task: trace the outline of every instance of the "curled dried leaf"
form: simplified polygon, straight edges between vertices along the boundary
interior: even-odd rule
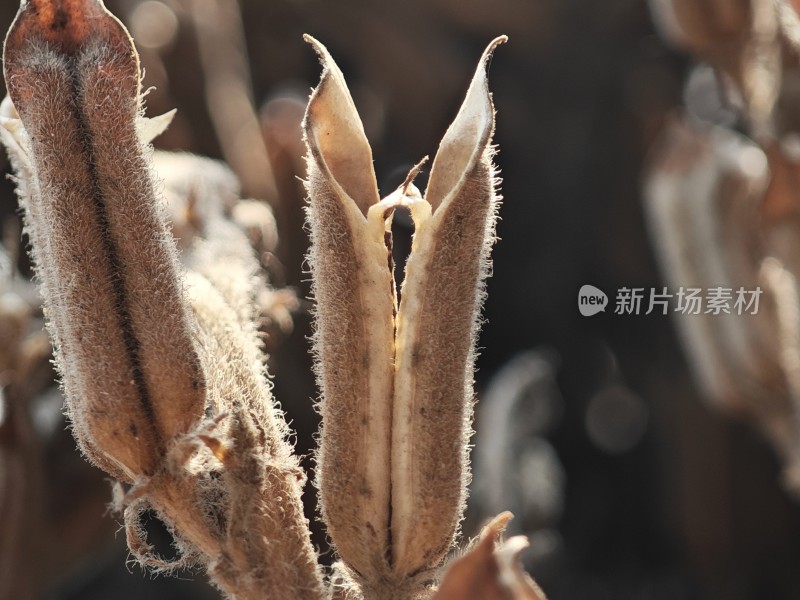
[[[462,556],[453,562],[445,573],[441,585],[432,600],[546,600],[541,590],[522,569],[519,563],[519,555],[528,545],[528,541],[520,535],[503,542],[501,536],[512,516],[510,513],[504,513],[494,518],[482,531],[479,541]]]

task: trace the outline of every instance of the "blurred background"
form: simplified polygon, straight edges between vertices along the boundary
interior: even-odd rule
[[[671,115],[681,103],[692,59],[661,40],[644,0],[408,0],[404,1],[328,0],[105,0],[136,38],[146,75],[148,115],[179,109],[171,128],[155,142],[159,149],[188,151],[228,161],[242,181],[243,197],[266,199],[275,211],[281,242],[266,258],[274,285],[309,293],[302,257],[307,240],[302,223],[302,152],[299,125],[305,101],[321,72],[316,56],[301,36],[307,32],[326,44],[347,78],[373,149],[379,186],[385,196],[423,155],[432,155],[459,106],[482,50],[493,37],[507,33],[510,42],[497,50],[489,74],[497,112],[496,138],[504,199],[480,345],[473,493],[463,533],[474,536],[485,519],[506,508],[515,511],[514,531],[532,538],[525,564],[552,600],[786,600],[800,597],[800,508],[783,487],[780,460],[756,428],[713,409],[694,384],[670,317],[659,314],[617,315],[612,309],[587,318],[578,312],[578,289],[592,283],[612,297],[620,287],[662,288],[665,284],[648,237],[641,194],[648,156]],[[37,425],[36,467],[42,483],[40,513],[31,520],[32,567],[44,598],[56,600],[216,598],[202,577],[154,578],[129,562],[119,518],[107,511],[111,488],[103,473],[83,463],[57,409],[49,424]],[[277,328],[268,339],[276,394],[297,433],[298,452],[310,454],[318,424],[313,405],[316,393],[307,352],[308,305],[301,303],[291,328]],[[12,181],[0,181],[0,207],[7,244],[21,236]],[[60,401],[46,366],[34,409],[51,416]],[[410,222],[399,215],[395,223],[398,253],[409,249]],[[1,0],[0,27],[5,32],[18,8],[14,0]],[[168,536],[153,518],[149,531],[162,552],[170,554]],[[330,561],[325,536],[318,524],[314,540]],[[313,489],[306,493],[309,517],[315,519]],[[23,251],[15,259],[24,274],[30,269]],[[0,445],[12,442],[0,425]],[[37,535],[50,541],[37,550]]]

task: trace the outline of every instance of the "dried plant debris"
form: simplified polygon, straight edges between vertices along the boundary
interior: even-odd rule
[[[518,353],[492,377],[481,396],[477,411],[475,445],[472,456],[474,473],[470,498],[470,508],[482,516],[493,515],[508,509],[516,515],[513,525],[516,533],[540,531],[553,526],[561,516],[565,493],[565,474],[556,452],[547,438],[560,420],[564,409],[564,402],[556,382],[557,359],[553,350],[537,349]]]
[[[481,303],[498,200],[491,142],[495,115],[485,74],[492,52],[505,38],[493,40],[482,58],[459,113],[442,140],[424,200],[412,183],[420,164],[399,189],[380,201],[369,146],[342,74],[323,45],[308,36],[324,66],[321,82],[311,97],[303,125],[308,151],[308,214],[312,236],[310,256],[317,304],[315,342],[323,424],[317,474],[323,517],[342,560],[366,598],[406,598],[420,593],[432,579],[434,570],[451,547],[463,512],[468,471],[466,451],[473,403],[472,375],[477,314]],[[416,229],[399,305],[392,274],[390,224],[395,207],[409,207]]]

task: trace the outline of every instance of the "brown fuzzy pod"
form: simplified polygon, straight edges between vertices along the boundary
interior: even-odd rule
[[[23,182],[20,188],[35,261],[76,437],[89,458],[113,475],[128,482],[155,473],[172,440],[190,430],[201,419],[205,398],[204,384],[179,277],[175,249],[155,193],[149,164],[151,151],[142,139],[140,72],[138,58],[125,28],[96,0],[30,0],[22,6],[6,40],[4,62],[8,91],[21,123],[12,134],[6,122],[4,142],[13,137],[11,153]]]
[[[696,379],[702,391],[717,408],[749,418],[767,435],[785,463],[785,478],[796,495],[800,488],[798,444],[799,434],[797,415],[800,392],[800,318],[797,311],[798,229],[794,173],[791,164],[776,145],[765,152],[748,139],[722,128],[702,127],[680,116],[669,121],[664,133],[651,158],[644,191],[646,215],[655,251],[665,279],[675,291],[679,288],[706,290],[718,287],[762,291],[757,313],[685,314],[674,312],[676,327]]]
[[[394,282],[389,268],[390,254],[385,242],[386,216],[368,212],[379,200],[372,163],[372,153],[342,75],[325,48],[309,37],[321,58],[324,69],[321,82],[312,95],[303,125],[308,149],[308,219],[311,225],[312,245],[309,258],[314,278],[313,292],[317,303],[315,345],[318,378],[322,391],[323,432],[318,457],[317,479],[323,517],[340,555],[350,567],[367,578],[387,571],[390,557],[390,458],[394,345]]]
[[[393,568],[408,575],[437,566],[451,545],[465,506],[468,471],[468,447],[473,399],[473,372],[478,314],[484,295],[483,281],[488,273],[488,252],[494,240],[495,217],[498,204],[491,138],[494,130],[494,110],[485,73],[493,51],[506,38],[498,38],[488,47],[481,60],[460,111],[443,138],[434,161],[424,203],[411,205],[416,229],[407,267],[397,321],[392,449],[392,504]]]
[[[223,467],[225,528],[220,534],[219,553],[211,557],[210,572],[219,585],[233,597],[243,600],[263,598],[266,590],[277,600],[317,600],[323,596],[323,586],[301,500],[305,477],[286,439],[288,432],[281,414],[274,405],[267,378],[255,323],[253,296],[260,279],[255,277],[257,263],[243,233],[230,224],[231,231],[199,243],[196,249],[199,268],[187,276],[193,308],[198,320],[202,361],[208,374],[209,410],[218,417],[216,426],[198,436]],[[209,502],[204,508],[212,512],[220,509]]]
[[[681,115],[669,122],[651,158],[645,189],[645,212],[658,259],[667,282],[676,287],[704,289],[717,286],[752,290],[758,288],[760,263],[764,254],[763,244],[752,224],[758,220],[758,204],[768,184],[769,172],[765,155],[754,143],[725,129],[697,127]],[[758,315],[720,314],[676,315],[676,323],[700,386],[710,399],[729,410],[741,410],[748,394],[757,397],[759,406],[766,406],[782,395],[783,379],[777,364],[774,331],[768,303],[764,302]]]
[[[506,38],[495,39],[484,54],[461,109],[442,141],[424,201],[410,183],[419,166],[399,190],[379,202],[370,149],[342,75],[323,46],[309,37],[325,66],[321,82],[312,95],[303,125],[308,151],[309,219],[313,241],[310,256],[317,309],[315,345],[323,421],[317,473],[323,516],[334,544],[366,597],[403,598],[418,595],[451,546],[463,512],[468,471],[466,451],[473,403],[472,378],[477,320],[492,241],[497,203],[491,143],[495,115],[486,80],[486,69],[493,49]],[[410,208],[416,229],[400,306],[396,306],[390,249],[389,220],[399,204]]]

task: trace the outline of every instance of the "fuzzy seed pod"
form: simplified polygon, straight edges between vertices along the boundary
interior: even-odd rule
[[[20,151],[15,158],[22,179],[26,224],[32,240],[34,258],[44,291],[45,304],[76,437],[91,460],[126,482],[155,472],[172,439],[190,430],[202,415],[204,403],[204,382],[194,344],[178,274],[176,253],[155,195],[146,145],[141,137],[141,94],[139,61],[125,28],[96,0],[30,0],[23,4],[6,40],[4,62],[8,90],[24,130],[16,130]]]
[[[652,158],[645,190],[645,208],[651,235],[666,281],[673,286],[704,289],[715,286],[754,289],[758,286],[759,268],[763,250],[752,224],[757,218],[759,200],[768,183],[767,161],[762,151],[747,139],[720,128],[699,128],[683,117],[677,117],[670,121]],[[775,396],[782,385],[780,373],[776,365],[771,326],[764,329],[764,310],[760,316],[720,315],[677,315],[677,326],[693,365],[696,378],[710,399],[729,409],[740,407],[747,389],[761,396]]]
[[[112,475],[133,484],[125,493],[118,486],[117,503],[124,512],[129,548],[141,562],[161,571],[194,561],[204,564],[215,583],[232,598],[254,600],[260,598],[319,600],[324,591],[300,497],[305,479],[289,442],[287,427],[271,396],[256,325],[255,297],[265,283],[257,276],[258,262],[244,232],[227,219],[226,211],[238,198],[238,183],[228,170],[189,156],[164,158],[178,225],[187,239],[184,263],[190,271],[183,281],[173,239],[166,225],[166,211],[154,192],[149,140],[168,124],[169,116],[148,120],[142,118],[139,61],[126,31],[97,0],[30,0],[24,3],[6,42],[5,70],[11,100],[0,109],[0,132],[19,177],[19,189],[76,436],[88,457]],[[153,555],[138,519],[145,508],[153,508],[171,530],[180,553],[177,562],[169,563]]]
[[[311,263],[317,304],[315,346],[323,422],[317,474],[323,515],[335,546],[367,597],[407,598],[419,592],[451,546],[463,512],[468,471],[466,451],[473,403],[472,380],[475,337],[498,201],[491,144],[495,115],[485,76],[491,52],[506,38],[495,39],[484,54],[460,111],[444,137],[435,160],[425,201],[411,183],[419,165],[397,191],[379,202],[370,148],[343,77],[325,48],[310,37],[324,67],[321,82],[312,95],[303,125],[308,151],[308,214],[312,235]],[[394,208],[401,205],[410,208],[416,229],[399,308],[393,280],[389,229]]]
[[[320,83],[310,99],[303,127],[309,149],[308,166],[309,219],[312,238],[310,261],[314,276],[317,327],[315,337],[318,378],[322,388],[323,436],[318,455],[317,483],[320,490],[323,518],[342,558],[356,571],[366,577],[387,571],[390,554],[390,457],[393,381],[395,299],[393,277],[389,269],[390,254],[385,242],[387,216],[368,210],[379,202],[370,147],[341,73],[326,49],[312,38],[308,38],[322,58],[324,70]]]
[[[189,261],[195,269],[187,275],[192,306],[198,320],[202,362],[208,375],[209,412],[218,417],[214,427],[198,436],[223,468],[225,529],[221,534],[220,552],[210,570],[214,578],[234,597],[244,600],[263,599],[266,589],[274,600],[319,600],[323,595],[323,586],[301,501],[305,477],[287,440],[288,432],[280,411],[275,407],[266,374],[256,325],[254,298],[263,281],[256,276],[258,263],[244,233],[230,222],[217,221],[209,224],[208,239],[197,240]]]
[[[767,435],[786,465],[785,476],[795,493],[800,489],[797,416],[800,394],[800,319],[797,314],[798,224],[791,163],[773,146],[765,152],[751,141],[725,129],[698,127],[682,117],[671,120],[652,158],[645,189],[645,212],[661,269],[673,292],[679,288],[705,290],[718,287],[762,292],[757,314],[738,314],[734,309],[728,314],[676,314],[676,326],[699,387],[719,409],[749,417]],[[753,226],[760,222],[762,230]]]
[[[408,260],[397,322],[392,453],[392,504],[393,566],[401,572],[412,573],[435,566],[448,550],[464,508],[468,469],[467,453],[473,400],[473,373],[478,313],[484,297],[483,281],[488,273],[488,253],[494,238],[495,217],[498,204],[491,138],[494,130],[494,112],[485,72],[494,48],[506,39],[498,37],[484,53],[460,111],[442,140],[433,165],[424,202],[412,207],[416,230],[412,250]]]

